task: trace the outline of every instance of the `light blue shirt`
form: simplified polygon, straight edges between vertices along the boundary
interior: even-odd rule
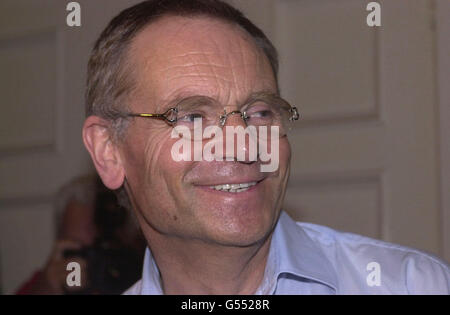
[[[429,254],[410,248],[385,242],[354,234],[339,232],[326,227],[313,224],[295,222],[283,211],[274,232],[263,280],[256,293],[261,295],[278,294],[433,294],[450,294],[450,268],[448,264]],[[123,294],[164,294],[161,288],[159,271],[149,249],[146,249],[142,279]]]

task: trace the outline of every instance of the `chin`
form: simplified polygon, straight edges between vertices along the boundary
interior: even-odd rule
[[[266,220],[267,221],[251,222],[246,221],[242,222],[238,220],[234,223],[233,221],[225,223],[219,226],[212,227],[210,240],[211,238],[215,242],[225,246],[229,246],[246,247],[254,245],[258,243],[264,242],[273,230],[273,223]]]

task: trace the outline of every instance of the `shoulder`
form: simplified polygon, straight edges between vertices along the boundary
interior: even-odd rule
[[[450,294],[450,268],[447,263],[433,255],[416,249],[386,242],[355,234],[342,232],[314,224],[296,222],[299,227],[317,244],[321,247],[324,253],[330,261],[334,268],[338,278],[339,288],[342,293],[423,294]]]
[[[121,294],[124,295],[141,295],[142,293],[142,280],[139,280],[131,287]]]

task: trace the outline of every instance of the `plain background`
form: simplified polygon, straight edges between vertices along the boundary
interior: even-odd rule
[[[357,0],[235,0],[231,2],[245,11],[253,21],[263,29],[279,49],[281,64],[280,82],[283,96],[300,109],[303,117],[290,141],[293,149],[292,172],[285,207],[294,218],[422,249],[450,260],[450,64],[450,0],[436,0],[380,1],[382,27],[368,28],[366,5],[371,1]],[[52,246],[55,229],[53,199],[59,187],[72,178],[92,170],[92,166],[81,140],[81,129],[84,119],[84,93],[86,64],[94,41],[110,19],[122,9],[139,1],[125,0],[80,1],[82,12],[82,27],[66,26],[66,6],[69,1],[53,0],[1,0],[0,6],[0,281],[2,293],[11,293],[37,269],[44,264]]]

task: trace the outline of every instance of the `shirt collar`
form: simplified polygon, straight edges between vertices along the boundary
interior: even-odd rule
[[[280,275],[284,273],[288,273],[307,280],[321,283],[330,287],[336,291],[337,285],[337,279],[335,271],[330,262],[323,252],[321,247],[303,230],[303,228],[290,218],[288,214],[282,212],[276,227],[272,238],[271,247],[266,267],[265,277],[277,280]],[[265,280],[261,285],[268,284],[273,281]],[[273,282],[270,291],[274,292]],[[270,288],[267,286],[265,291]]]
[[[147,247],[146,249],[143,267],[142,281],[141,294],[148,295],[162,295],[163,291],[161,286],[161,282],[160,273],[155,261],[154,261],[153,257],[149,248]]]
[[[299,278],[299,281],[305,279],[321,283],[330,287],[336,291],[337,285],[337,281],[335,272],[330,262],[321,249],[306,233],[301,226],[297,225],[286,213],[282,212],[272,237],[269,255],[262,283],[255,294],[274,294],[279,276],[284,273],[289,273]],[[161,287],[160,274],[158,268],[149,249],[147,247],[144,261],[142,281],[142,294],[164,294]]]

